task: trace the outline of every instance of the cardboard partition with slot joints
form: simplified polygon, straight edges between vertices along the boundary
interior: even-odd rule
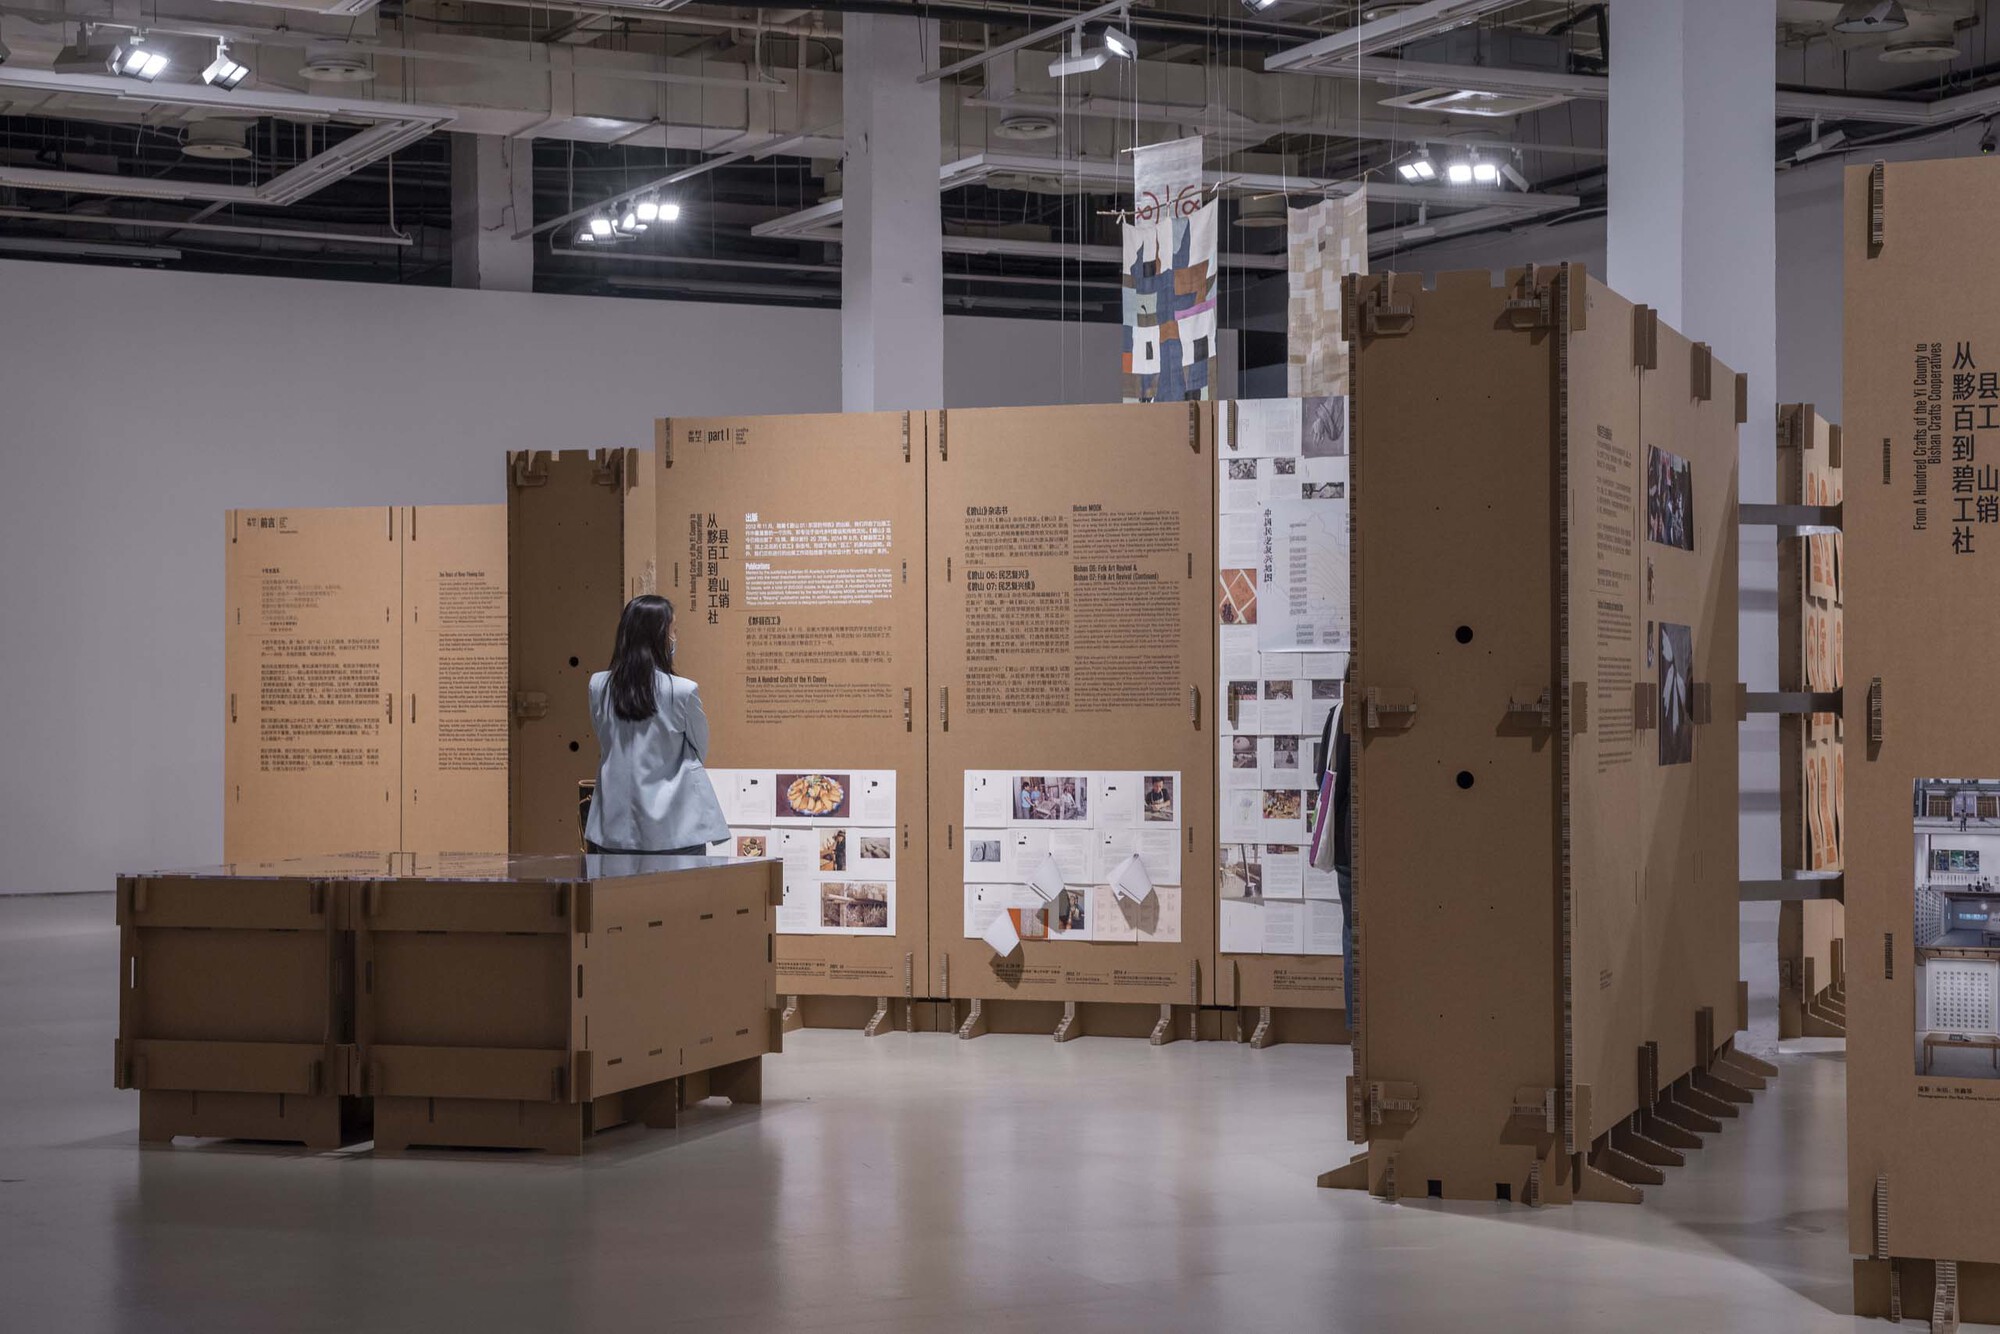
[[[743,1102],[759,1101],[761,1055],[780,1050],[772,943],[781,885],[777,863],[688,858],[672,869],[655,869],[648,858],[560,856],[418,859],[395,878],[369,878],[348,885],[356,944],[354,1088],[373,1099],[378,1150],[433,1144],[526,1147],[574,1154],[587,1134],[626,1119],[668,1126],[694,1094],[721,1093]]]
[[[1148,1005],[1213,1003],[1216,932],[1213,572],[1216,469],[1212,404],[1152,404],[939,412],[929,425],[930,773],[932,966],[938,995],[956,999],[1136,1002]],[[1057,776],[1108,770],[1179,773],[1182,852],[1182,924],[1179,942],[1094,943],[1029,940],[1005,960],[964,932],[964,775],[968,769]],[[1003,605],[1011,594],[971,589],[972,577],[999,559],[1040,586],[1024,604]],[[1075,566],[1091,562],[1135,566],[1142,583],[1078,583]]]
[[[1841,688],[1844,631],[1840,576],[1844,545],[1840,534],[1790,535],[1781,532],[1776,538],[1778,559],[1779,688],[1784,691],[1832,691]],[[1842,867],[1840,847],[1845,754],[1838,714],[1780,716],[1780,792],[1782,865],[1788,870],[1838,871]],[[1779,1037],[1839,1037],[1844,1031],[1844,905],[1837,900],[1785,901],[1779,911]],[[1782,405],[1777,426],[1779,503],[1821,506],[1843,502],[1842,433],[1809,405]]]
[[[2000,721],[1984,666],[2000,653],[2000,624],[1990,612],[2000,575],[2000,523],[1979,517],[2000,460],[2000,432],[1990,429],[1980,377],[2000,367],[2000,271],[1991,260],[1991,219],[2000,205],[2000,163],[1971,159],[1854,167],[1846,172],[1844,464],[1853,488],[1844,501],[1845,602],[1855,613],[1847,646],[1843,721],[1852,761],[1843,827],[1849,964],[1847,1031],[1849,1251],[1873,1259],[1856,1266],[1855,1304],[1861,1314],[1885,1314],[1888,1284],[1863,1281],[1894,1265],[1907,1295],[1941,1261],[1957,1265],[1961,1319],[2000,1320],[1991,1266],[2000,1264],[2000,1159],[1984,1149],[2000,1114],[2000,1078],[1918,1075],[1912,784],[1939,777],[2000,778]],[[1960,490],[1958,465],[1970,465],[1970,493]]]
[[[1351,279],[1355,653],[1350,678],[1356,877],[1357,1070],[1349,1089],[1350,1137],[1369,1141],[1368,1155],[1324,1180],[1390,1193],[1488,1199],[1636,1198],[1636,1192],[1589,1167],[1585,1156],[1650,1096],[1640,1077],[1650,1047],[1656,1089],[1708,1064],[1737,1025],[1734,710],[1701,707],[1735,692],[1736,405],[1712,356],[1571,266],[1513,271],[1497,286],[1485,272],[1440,274],[1433,289],[1398,274]],[[1688,462],[1693,550],[1646,540],[1647,450],[1655,445]],[[1661,710],[1646,727],[1639,705],[1657,679],[1659,624],[1689,627],[1693,670],[1670,694],[1664,721],[1695,737],[1687,763],[1660,763]],[[1475,422],[1486,444],[1465,448]]]
[[[513,852],[551,854],[576,851],[575,818],[578,781],[595,777],[599,758],[588,702],[588,679],[608,665],[620,614],[629,598],[657,591],[657,539],[652,458],[636,448],[594,451],[519,451],[507,457],[509,754],[508,847]]]
[[[506,841],[506,565],[504,508],[491,505],[228,511],[226,552],[224,856],[234,862],[362,850],[500,850]]]
[[[710,727],[710,768],[785,771],[895,771],[895,932],[881,935],[779,935],[776,945],[780,988],[788,995],[913,998],[930,995],[926,729],[919,715],[928,699],[925,540],[926,414],[886,412],[708,419],[664,418],[655,427],[660,589],[680,607],[679,654],[684,671],[699,682]],[[785,539],[776,525],[802,525],[789,531],[826,533],[802,545]]]

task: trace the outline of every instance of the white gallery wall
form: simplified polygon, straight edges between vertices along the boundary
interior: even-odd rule
[[[109,890],[118,871],[211,863],[221,855],[224,509],[232,507],[501,502],[507,449],[650,446],[654,417],[839,410],[839,312],[298,281],[0,261],[0,760],[0,892]],[[953,317],[945,321],[947,407],[1115,401],[1119,393],[1119,326]]]

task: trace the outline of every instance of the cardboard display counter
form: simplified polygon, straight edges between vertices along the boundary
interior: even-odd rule
[[[2000,588],[2000,266],[1993,260],[1992,219],[2000,204],[2000,164],[1982,158],[1851,167],[1846,174],[1844,414],[1851,491],[1844,495],[1845,607],[1852,610],[1842,722],[1853,762],[1842,825],[1847,936],[1855,945],[1847,972],[1848,1221],[1857,1314],[1930,1318],[1935,1330],[2000,1320],[2000,1158],[1988,1148],[2000,1126],[2000,1077],[1986,1043],[2000,1033],[2000,951],[1987,936],[2000,857],[2000,721],[1989,667],[2000,647],[1993,597]]]
[[[424,1145],[518,1147],[576,1154],[590,1132],[626,1121],[672,1126],[683,1106],[712,1094],[747,1103],[760,1100],[762,1055],[780,1050],[771,941],[781,884],[775,863],[705,858],[361,854],[121,878],[118,901],[122,943],[117,1085],[141,1090],[141,1139],[187,1136],[285,1139],[324,1149],[366,1138],[369,1113],[378,1150]]]
[[[1778,534],[1779,691],[1832,693],[1843,688],[1844,619],[1842,590],[1843,536],[1838,530]],[[1843,723],[1837,711],[1780,716],[1781,857],[1785,871],[1840,872],[1845,775]],[[1845,907],[1840,900],[1782,901],[1778,918],[1779,1038],[1845,1036]],[[1778,492],[1780,504],[1829,507],[1843,503],[1842,433],[1808,405],[1784,405],[1778,410]]]
[[[1321,1183],[1403,1195],[1556,1203],[1578,1198],[1632,1200],[1763,1082],[1763,1070],[1730,1047],[1743,1018],[1737,971],[1736,659],[1736,425],[1742,420],[1741,385],[1707,353],[1571,266],[1515,272],[1498,285],[1485,272],[1438,274],[1433,289],[1398,274],[1351,278],[1346,308],[1353,354],[1354,654],[1345,717],[1354,755],[1356,1049],[1347,1134],[1369,1150]]]

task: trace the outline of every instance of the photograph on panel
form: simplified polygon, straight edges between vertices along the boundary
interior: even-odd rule
[[[819,831],[819,870],[823,872],[835,872],[848,870],[848,832],[844,829],[823,829]]]
[[[1972,1079],[2000,1079],[2000,779],[1944,779],[1916,780],[1913,791],[1915,1008],[1914,1069],[1917,1075]]]
[[[1143,780],[1143,818],[1145,822],[1174,822],[1177,818],[1176,789],[1178,774],[1162,775],[1144,775]]]
[[[1231,844],[1222,846],[1220,866],[1221,898],[1262,899],[1264,890],[1262,858],[1258,845]]]
[[[1347,399],[1343,396],[1308,397],[1304,404],[1303,435],[1301,453],[1306,458],[1341,457],[1347,455]]]
[[[846,819],[849,813],[849,794],[852,784],[850,774],[778,774],[775,786],[776,817],[782,819],[810,818],[829,819]]]
[[[1659,763],[1665,766],[1692,762],[1694,745],[1694,722],[1692,717],[1693,671],[1692,635],[1690,627],[1663,622],[1659,625],[1658,666],[1659,714]]]
[[[1691,470],[1688,460],[1656,446],[1649,446],[1647,469],[1647,539],[1655,543],[1690,551],[1694,550],[1692,507]]]
[[[820,885],[821,929],[836,932],[888,932],[892,930],[891,903],[892,887],[886,883],[874,882],[826,881]]]
[[[1249,625],[1257,622],[1257,577],[1255,569],[1243,568],[1218,571],[1218,617],[1221,625]],[[1243,460],[1248,463],[1254,468],[1255,460]]]
[[[1089,780],[1085,775],[1061,776],[1017,776],[1014,780],[1014,819],[1024,821],[1049,821],[1085,823],[1090,819],[1089,796]]]

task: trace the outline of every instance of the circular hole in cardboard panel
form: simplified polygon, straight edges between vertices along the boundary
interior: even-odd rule
[[[1461,789],[1469,789],[1474,786],[1475,780],[1474,775],[1469,771],[1460,771],[1456,776],[1457,786]]]
[[[572,740],[569,744],[568,749],[572,752],[576,752],[580,750],[580,742]],[[1469,786],[1469,782],[1460,784],[1463,786]]]
[[[575,656],[571,656],[568,660],[568,664],[571,668],[575,668],[579,666],[579,658]]]
[[[1472,628],[1468,625],[1459,625],[1455,632],[1456,641],[1461,644],[1466,644],[1471,642],[1474,636]]]

